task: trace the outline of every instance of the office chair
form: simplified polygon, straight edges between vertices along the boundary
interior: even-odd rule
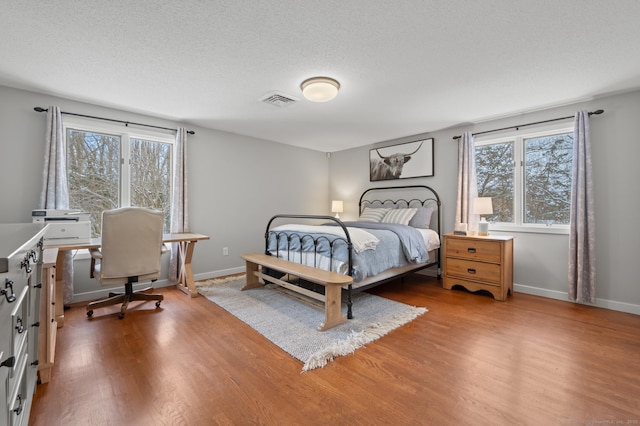
[[[102,236],[101,249],[91,249],[91,278],[97,278],[101,285],[125,284],[125,293],[110,293],[108,298],[87,304],[87,316],[91,318],[94,309],[122,303],[119,319],[123,319],[129,302],[139,300],[155,300],[158,308],[164,295],[144,293],[151,290],[151,287],[138,291],[133,292],[133,283],[148,281],[154,282],[159,278],[161,269],[161,255],[168,251],[162,242],[164,217],[162,212],[139,207],[128,207],[104,211],[102,215]]]

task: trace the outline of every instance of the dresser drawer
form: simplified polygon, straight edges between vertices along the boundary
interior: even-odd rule
[[[446,274],[450,277],[458,277],[466,280],[479,281],[489,284],[499,286],[501,278],[501,265],[493,263],[476,262],[467,260],[447,257],[446,261],[447,263]]]
[[[29,289],[26,285],[21,290],[14,303],[13,309],[11,313],[11,323],[9,325],[11,329],[12,354],[17,353],[19,349],[24,343],[26,341],[29,328],[29,317],[28,313],[29,303],[28,297]]]
[[[453,256],[473,260],[479,260],[499,263],[501,260],[501,242],[488,240],[480,240],[468,238],[446,238],[445,252],[447,256]]]

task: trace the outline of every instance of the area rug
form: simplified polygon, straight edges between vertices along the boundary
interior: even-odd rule
[[[324,318],[324,310],[319,306],[295,296],[275,285],[269,285],[262,288],[240,291],[245,283],[245,277],[233,277],[229,279],[213,279],[197,283],[198,292],[250,326],[286,352],[303,363],[302,372],[323,367],[337,357],[353,353],[358,349],[427,312],[425,308],[411,306],[366,293],[354,294],[353,306],[354,318],[343,324],[322,332],[316,330]],[[346,306],[343,306],[343,314],[346,315]]]

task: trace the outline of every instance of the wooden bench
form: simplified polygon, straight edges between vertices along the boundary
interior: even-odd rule
[[[343,286],[351,284],[353,280],[351,276],[323,270],[285,260],[264,254],[257,254],[252,253],[240,255],[246,262],[246,285],[241,289],[244,290],[262,287],[264,283],[260,279],[279,285],[287,289],[317,300],[324,302],[325,314],[324,322],[319,326],[318,330],[323,331],[346,322],[347,318],[342,315],[341,308],[341,290]],[[319,294],[286,281],[269,276],[262,272],[262,266],[306,280],[325,287],[325,295]]]

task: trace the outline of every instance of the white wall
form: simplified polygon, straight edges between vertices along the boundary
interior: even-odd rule
[[[590,111],[602,108],[606,112],[599,116],[592,116],[590,122],[595,190],[597,257],[597,306],[640,314],[640,282],[635,263],[640,250],[640,229],[636,223],[640,206],[640,193],[637,186],[640,181],[640,90],[551,109],[473,125],[463,125],[441,131],[374,143],[370,146],[332,153],[330,164],[330,198],[345,200],[345,218],[355,218],[357,214],[357,202],[363,190],[370,187],[409,184],[423,184],[434,187],[438,191],[443,203],[443,232],[452,232],[454,223],[457,170],[457,144],[451,139],[465,131],[478,132],[514,125],[573,115],[576,110],[584,109]],[[512,233],[515,237],[514,250],[514,272],[515,290],[563,300],[567,300],[568,250],[568,235]],[[370,148],[417,140],[432,136],[435,140],[435,177],[369,183],[368,158]]]
[[[41,188],[46,126],[46,114],[33,111],[34,106],[58,105],[64,111],[107,117],[169,127],[183,125],[197,134],[188,136],[188,190],[191,231],[211,236],[211,240],[198,242],[194,251],[193,270],[197,280],[242,271],[245,267],[239,256],[243,252],[263,251],[265,226],[269,218],[276,213],[329,214],[328,195],[328,159],[324,153],[214,130],[159,119],[30,92],[0,86],[0,201],[0,222],[31,222],[31,209],[37,208]],[[75,302],[100,297],[103,292],[97,284],[88,277],[88,260],[75,260]],[[229,247],[229,256],[222,256],[222,247]],[[166,284],[166,280],[160,279],[157,284]]]

